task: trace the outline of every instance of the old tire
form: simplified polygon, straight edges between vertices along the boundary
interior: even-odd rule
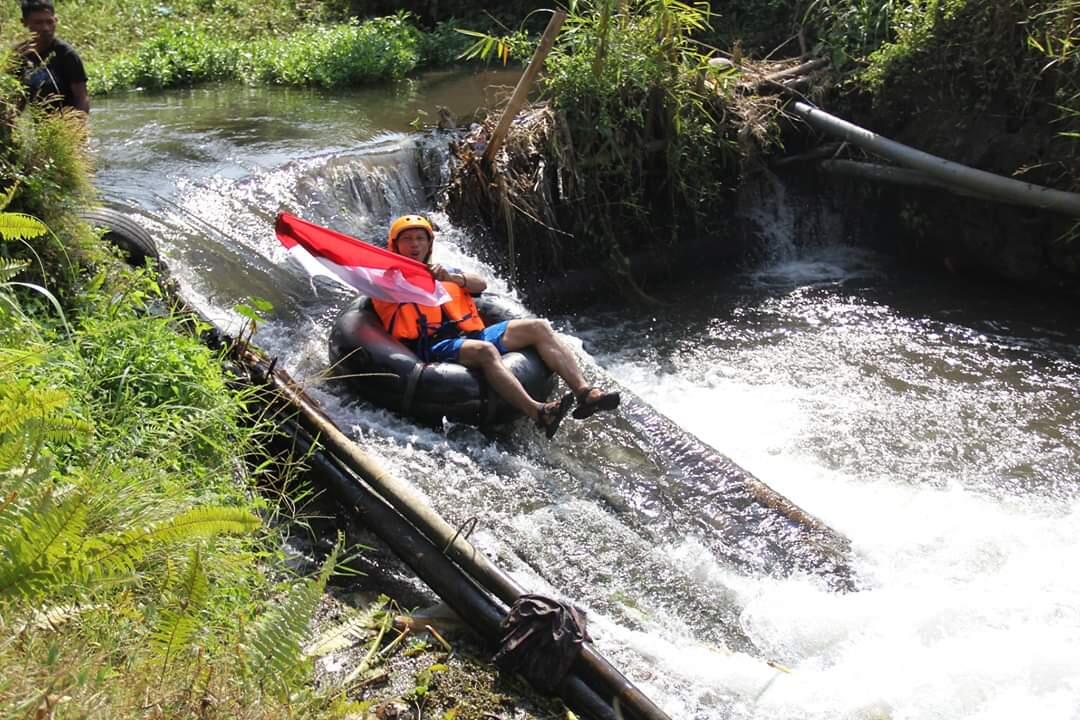
[[[103,238],[118,247],[124,254],[129,264],[138,267],[144,266],[147,258],[158,261],[159,254],[153,239],[148,231],[124,213],[108,207],[100,207],[80,211],[79,216],[90,225],[105,230]]]

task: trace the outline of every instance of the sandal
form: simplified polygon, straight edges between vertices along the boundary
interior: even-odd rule
[[[574,399],[573,393],[567,393],[557,402],[546,403],[540,409],[536,421],[537,426],[543,430],[548,439],[553,438],[559,428],[562,421],[569,411]]]
[[[577,396],[577,406],[573,413],[573,417],[577,419],[586,419],[598,411],[610,411],[618,407],[620,403],[620,396],[618,392],[605,392],[590,401],[590,394],[598,388],[591,386],[581,391]]]

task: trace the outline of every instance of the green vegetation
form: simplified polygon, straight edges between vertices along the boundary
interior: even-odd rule
[[[629,258],[642,251],[678,245],[680,235],[696,233],[700,223],[731,196],[750,137],[768,141],[766,123],[747,122],[747,116],[728,111],[727,75],[708,65],[709,50],[694,39],[708,29],[709,13],[706,3],[687,4],[676,0],[641,0],[623,3],[610,0],[571,2],[569,14],[547,62],[542,91],[558,128],[535,130],[547,139],[522,141],[528,146],[545,145],[559,177],[538,193],[534,168],[502,168],[508,179],[509,202],[530,219],[514,227],[514,236],[521,239],[517,267],[524,276],[540,276],[567,267],[583,265],[606,268],[634,289],[628,270]],[[516,37],[502,38],[480,37],[472,49],[478,55],[500,55],[507,46],[513,55]],[[550,197],[567,198],[552,214]],[[589,242],[568,241],[570,235]]]
[[[451,22],[438,24],[430,33],[421,33],[407,13],[361,21],[341,16],[327,3],[294,4],[272,0],[267,2],[183,0],[165,5],[145,0],[122,4],[112,0],[94,0],[69,6],[61,3],[57,11],[60,22],[58,34],[78,49],[86,62],[91,95],[127,88],[163,88],[217,80],[332,87],[399,78],[425,64],[451,62],[468,43]],[[20,29],[17,3],[0,5],[0,41],[12,43]]]
[[[9,74],[0,72],[0,207],[8,205],[45,221],[57,234],[47,233],[33,246],[24,239],[16,244],[6,243],[2,256],[33,261],[28,270],[36,280],[48,286],[53,294],[66,301],[72,296],[80,280],[81,268],[100,259],[102,252],[90,229],[75,217],[73,210],[91,200],[93,193],[89,172],[89,161],[85,148],[85,126],[67,116],[51,115],[31,106],[20,112],[22,88]],[[0,53],[0,67],[6,66],[8,57]]]
[[[100,268],[81,286],[70,316],[44,285],[16,280],[28,260],[0,259],[0,510],[0,625],[6,629],[0,648],[0,706],[5,716],[48,716],[59,703],[63,715],[77,717],[141,717],[148,701],[166,715],[193,714],[213,697],[215,717],[260,717],[294,708],[299,714],[314,712],[328,703],[309,686],[310,661],[299,654],[307,626],[326,579],[293,580],[285,573],[277,532],[263,522],[275,509],[251,490],[260,474],[237,459],[256,455],[263,426],[245,427],[246,397],[227,388],[216,355],[178,330],[179,315],[151,315],[148,304],[159,292],[149,273]],[[50,236],[27,215],[0,213],[3,248]]]
[[[708,12],[705,4],[688,5],[674,0],[648,0],[628,5],[626,14],[615,13],[615,3],[602,0],[594,5],[578,3],[579,13],[568,17],[567,27],[548,60],[544,93],[569,122],[578,158],[611,175],[597,177],[598,190],[623,186],[627,177],[646,182],[649,175],[658,171],[664,178],[668,215],[683,203],[692,208],[719,198],[731,185],[730,172],[738,161],[734,135],[718,114],[713,93],[706,93],[707,55],[692,37],[707,27]],[[640,186],[639,191],[621,201],[625,208],[646,208],[649,188]]]
[[[961,145],[962,158],[1005,174],[1024,173],[1032,181],[1066,189],[1080,190],[1080,145],[1061,141],[1080,134],[1080,0],[932,0],[900,3],[892,0],[819,0],[807,17],[828,54],[838,61],[849,92],[872,97],[877,127],[884,129],[916,118],[928,110],[939,124],[922,132],[928,150],[956,155],[949,145]],[[969,127],[982,125],[990,135],[982,144],[993,143],[1007,133],[1024,132],[1044,136],[1042,141],[1030,141],[1030,156],[1003,162],[982,155],[983,147],[964,148],[953,132],[957,124]],[[940,113],[952,113],[953,121],[940,121]]]
[[[0,97],[5,136],[0,157],[0,629],[0,716],[9,717],[141,718],[146,715],[238,718],[335,715],[337,704],[311,684],[311,658],[301,652],[312,613],[334,564],[332,556],[317,579],[298,579],[286,569],[274,505],[254,490],[268,475],[260,446],[269,425],[250,419],[251,393],[230,389],[221,369],[221,358],[178,327],[193,320],[162,309],[162,293],[150,271],[124,268],[84,227],[80,238],[52,232],[27,209],[52,218],[62,227],[77,227],[73,203],[90,195],[81,145],[81,123],[74,115],[42,115],[31,108],[17,115],[18,96]]]
[[[309,26],[280,38],[270,37],[247,41],[233,40],[195,24],[167,27],[139,46],[135,53],[124,55],[89,68],[94,75],[93,92],[104,92],[127,87],[159,88],[213,80],[239,80],[253,84],[260,83],[335,87],[403,77],[418,66],[420,59],[420,33],[400,15],[358,23],[325,27]]]

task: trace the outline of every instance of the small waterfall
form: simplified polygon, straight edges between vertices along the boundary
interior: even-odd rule
[[[825,285],[879,275],[880,258],[852,239],[862,238],[867,231],[863,221],[850,221],[841,199],[822,192],[815,179],[798,173],[789,173],[782,177],[769,168],[763,168],[740,187],[736,221],[754,240],[759,249],[749,276],[752,282],[768,287]]]
[[[761,171],[739,187],[737,219],[748,226],[749,232],[759,243],[766,263],[773,264],[789,261],[798,254],[797,239],[799,235],[799,217],[789,195],[788,189],[776,174],[764,166]]]

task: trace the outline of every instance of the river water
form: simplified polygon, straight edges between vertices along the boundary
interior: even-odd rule
[[[513,75],[441,73],[388,86],[341,93],[217,86],[159,95],[134,94],[96,100],[91,123],[102,194],[151,229],[187,298],[225,327],[240,328],[236,305],[256,296],[274,303],[255,340],[308,386],[334,418],[398,476],[413,483],[452,523],[478,518],[474,541],[532,590],[565,596],[587,609],[596,646],[675,719],[685,718],[1080,718],[1080,578],[1069,560],[1080,555],[1080,359],[1077,313],[1064,302],[1026,298],[999,287],[965,285],[943,272],[915,271],[866,249],[874,238],[847,238],[827,209],[787,195],[778,179],[746,212],[755,213],[768,259],[758,265],[661,294],[664,305],[648,309],[605,306],[553,319],[594,376],[630,391],[622,413],[568,424],[550,444],[524,423],[492,437],[467,427],[424,428],[336,393],[324,386],[328,327],[349,294],[309,282],[273,238],[272,219],[282,209],[365,238],[382,238],[394,214],[431,209],[416,156],[445,164],[445,136],[413,129],[434,123],[440,105],[459,115],[508,93]],[[844,557],[729,489],[736,474],[723,455],[845,536],[851,545]],[[488,247],[435,211],[442,229],[437,252],[442,261],[493,276]],[[821,215],[812,233],[796,217]]]

